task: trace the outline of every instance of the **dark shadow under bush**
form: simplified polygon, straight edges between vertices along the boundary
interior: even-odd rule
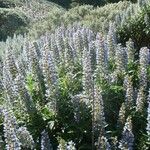
[[[26,28],[25,28],[28,24],[29,22],[26,16],[20,11],[16,9],[15,10],[11,9],[0,8],[0,41],[3,40],[4,40],[8,37],[6,36],[11,36],[11,38],[14,34],[15,33],[17,34],[22,33],[26,31]]]

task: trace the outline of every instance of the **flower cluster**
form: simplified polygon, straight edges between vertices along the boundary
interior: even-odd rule
[[[131,117],[128,117],[125,124],[122,135],[122,138],[120,142],[119,143],[119,148],[122,150],[128,149],[129,150],[133,150],[134,140],[134,136],[132,132],[132,122]]]
[[[28,149],[35,149],[41,147],[42,150],[55,148],[72,150],[78,148],[83,144],[100,149],[110,149],[114,146],[123,149],[133,150],[136,146],[132,130],[131,115],[140,112],[147,120],[147,126],[146,130],[149,137],[149,107],[148,105],[147,117],[144,112],[145,108],[148,84],[148,77],[149,49],[145,47],[140,49],[138,65],[138,69],[134,68],[135,60],[134,54],[135,52],[134,44],[131,39],[127,42],[125,47],[117,43],[114,23],[110,23],[108,34],[97,33],[87,28],[76,25],[66,28],[63,26],[59,28],[52,33],[47,33],[33,42],[27,35],[17,44],[7,45],[9,43],[13,43],[13,39],[8,39],[12,42],[7,41],[5,47],[6,51],[0,62],[0,88],[2,85],[2,90],[0,90],[0,98],[2,105],[9,107],[12,111],[11,113],[5,109],[3,111],[4,120],[3,121],[5,140],[7,149],[19,149],[23,148]],[[64,139],[71,142],[63,144],[58,144],[58,138]],[[17,118],[23,124],[23,128],[17,125]],[[19,41],[17,37],[14,37],[14,41]],[[135,102],[136,99],[136,111],[134,110]],[[116,139],[115,144],[113,146],[113,139]],[[122,131],[122,139],[119,138]],[[30,128],[28,132],[26,127]],[[135,94],[136,88],[138,92]],[[32,130],[32,134],[28,133]],[[25,114],[28,117],[24,118]]]
[[[4,129],[4,134],[6,145],[6,149],[8,150],[12,149],[13,150],[21,150],[21,144],[17,136],[17,123],[16,119],[11,110],[3,109],[2,111],[4,118],[4,123],[3,121]]]

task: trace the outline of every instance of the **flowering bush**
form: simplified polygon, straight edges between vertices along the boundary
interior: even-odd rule
[[[2,57],[0,63],[0,82],[1,88],[0,92],[1,106],[0,104],[1,112],[1,147],[5,147],[7,150],[32,149],[63,149],[67,150],[82,149],[142,149],[140,148],[148,149],[149,145],[149,98],[148,93],[150,73],[149,70],[149,50],[146,46],[140,49],[139,57],[134,57],[134,42],[130,39],[124,47],[116,41],[115,23],[110,23],[107,35],[105,36],[99,32],[95,32],[87,28],[76,25],[65,28],[64,26],[60,27],[53,33],[47,33],[36,40],[32,40],[29,36],[16,36],[12,39],[8,38],[6,42],[1,43]]]
[[[149,43],[150,33],[150,5],[149,0],[147,1],[145,0],[141,1],[139,0],[139,8],[141,8],[137,13],[133,14],[127,18],[128,19],[121,24],[123,25],[119,27],[117,31],[118,31],[118,34],[120,42],[124,43],[130,38],[132,38],[138,49],[143,46],[147,46],[150,47]]]

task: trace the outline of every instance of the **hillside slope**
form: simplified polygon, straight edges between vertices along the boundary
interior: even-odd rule
[[[53,13],[51,12],[56,9],[65,11],[64,10],[64,9],[58,5],[54,3],[43,0],[32,0],[28,1],[20,0],[0,0],[0,41],[3,40],[4,40],[8,37],[6,36],[10,36],[12,37],[14,33],[18,34],[19,33],[24,33],[28,31],[28,28],[36,22],[36,23],[45,18],[49,12]]]
[[[130,3],[132,2],[123,1],[125,2],[120,1],[119,3],[109,4],[106,5],[102,7],[96,7],[96,8],[91,5],[85,5],[79,6],[72,8],[67,11],[63,11],[59,9],[59,10],[54,8],[51,14],[51,12],[50,11],[45,19],[40,21],[32,25],[31,29],[30,27],[30,31],[31,35],[34,35],[38,36],[42,35],[47,31],[53,30],[57,28],[62,25],[64,25],[66,28],[68,25],[77,24],[75,23],[82,25],[86,27],[90,27],[91,29],[95,31],[99,31],[108,30],[109,23],[110,21],[114,21],[117,15],[126,11],[128,7],[133,5],[133,6],[135,5]]]

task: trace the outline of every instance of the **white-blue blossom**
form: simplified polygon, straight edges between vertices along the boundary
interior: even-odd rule
[[[149,90],[148,100],[147,98],[148,102],[147,115],[147,125],[146,129],[148,137],[148,141],[150,141],[150,92]]]
[[[123,127],[122,137],[119,143],[119,147],[121,150],[125,150],[125,149],[129,150],[133,150],[134,142],[134,136],[132,130],[132,123],[131,116],[129,116],[126,121],[124,128]]]
[[[53,147],[52,147],[50,139],[47,131],[45,129],[43,132],[42,130],[41,137],[41,150],[53,150]]]
[[[3,108],[2,112],[4,119],[3,123],[4,129],[4,134],[6,145],[6,150],[21,150],[21,143],[18,138],[17,135],[17,127],[18,129],[17,121],[12,111],[7,109]]]

